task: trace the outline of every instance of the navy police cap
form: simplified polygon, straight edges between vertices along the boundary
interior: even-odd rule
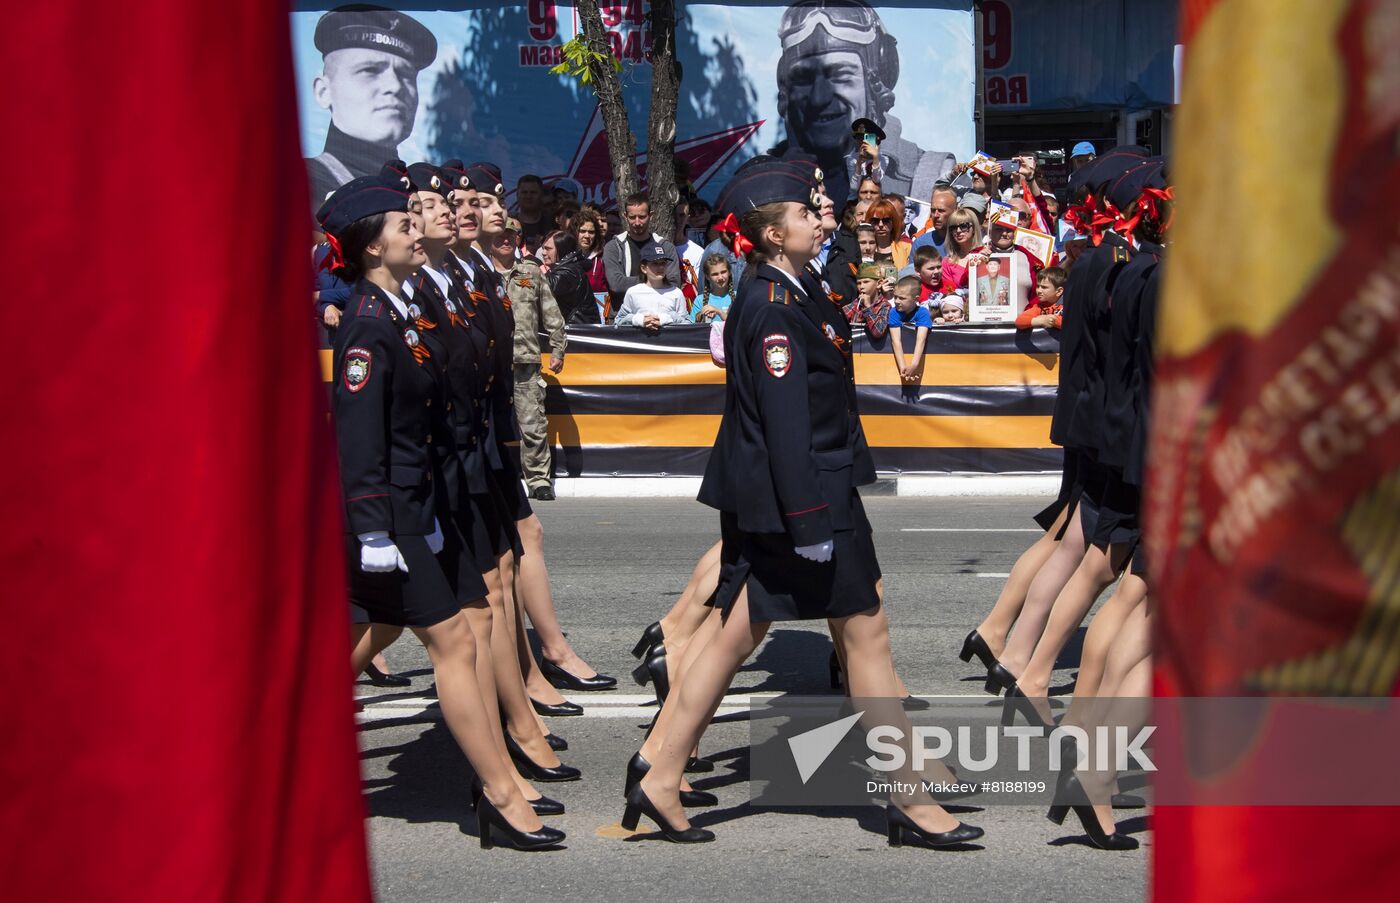
[[[760,153],[744,161],[736,170],[735,175],[748,169],[754,166],[775,162],[781,158],[770,154]]]
[[[315,214],[322,231],[337,236],[354,222],[378,214],[395,211],[405,212],[409,207],[411,185],[409,179],[386,166],[379,173],[354,179],[344,184],[330,195]]]
[[[419,71],[433,64],[437,54],[437,41],[431,32],[415,19],[401,12],[370,4],[352,4],[329,10],[318,20],[314,34],[314,44],[323,56],[335,50],[361,48],[383,51],[405,58]]]
[[[817,202],[814,174],[806,174],[799,164],[780,161],[760,163],[744,168],[731,179],[718,199],[717,210],[723,214],[732,213],[738,216],[763,205],[782,202],[793,202],[816,208]]]
[[[465,167],[465,174],[477,191],[492,193],[499,197],[504,195],[504,186],[500,168],[493,163],[485,162],[476,162]]]
[[[431,164],[424,162],[419,162],[411,165],[407,168],[408,175],[415,191],[430,191],[440,194],[445,197],[449,196],[452,188],[440,174],[438,168]]]
[[[808,154],[796,154],[785,158],[785,162],[795,166],[806,174],[811,175],[817,183],[825,183],[824,173],[817,158]]]
[[[1072,175],[1068,184],[1071,195],[1084,188],[1093,191],[1105,183],[1114,180],[1124,172],[1142,163],[1149,154],[1146,148],[1134,145],[1116,147],[1102,155],[1097,157]]]
[[[1144,189],[1149,187],[1161,189],[1166,189],[1164,162],[1158,158],[1151,158],[1119,175],[1108,187],[1108,200],[1120,211],[1124,211],[1141,196]]]
[[[439,174],[448,184],[449,189],[473,190],[473,185],[466,171],[465,164],[459,159],[454,158],[445,162],[438,167]]]
[[[383,169],[391,171],[402,177],[409,178],[411,183],[411,178],[408,172],[408,166],[403,160],[395,158],[387,161],[383,164]],[[409,190],[413,190],[411,185]]]

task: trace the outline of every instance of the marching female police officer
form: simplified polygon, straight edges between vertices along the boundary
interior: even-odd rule
[[[339,274],[355,287],[348,307],[354,314],[338,331],[334,353],[333,407],[346,516],[351,601],[369,623],[355,625],[352,659],[356,674],[406,625],[424,643],[433,665],[444,719],[483,785],[485,795],[476,808],[482,847],[493,845],[492,827],[499,829],[513,847],[530,848],[558,845],[565,833],[543,825],[516,785],[507,762],[491,744],[488,718],[475,673],[476,648],[472,631],[436,555],[442,548],[439,447],[446,436],[444,356],[425,338],[421,309],[404,301],[403,283],[426,261],[421,234],[408,214],[410,180],[386,168],[378,174],[352,180],[330,196],[316,214],[330,242]]]
[[[855,417],[846,388],[846,362],[832,335],[803,306],[830,301],[811,298],[800,277],[824,239],[813,180],[786,162],[753,165],[733,178],[719,204],[739,217],[741,235],[749,245],[749,278],[728,314],[724,339],[728,373],[724,414],[698,500],[721,511],[722,572],[713,604],[723,612],[723,624],[670,695],[656,729],[664,734],[660,754],[628,792],[622,826],[633,830],[644,813],[674,842],[712,841],[713,832],[689,826],[678,794],[687,759],[732,678],[775,620],[828,619],[846,651],[851,696],[890,700],[893,712],[902,712],[876,583],[880,576],[871,530],[855,487]],[[980,829],[960,823],[931,801],[887,806],[886,815],[891,845],[912,836],[930,845],[960,844],[982,836]]]
[[[488,398],[486,339],[480,317],[467,306],[467,296],[445,267],[458,236],[456,216],[450,205],[451,187],[436,166],[417,162],[406,169],[422,210],[425,234],[422,242],[428,259],[406,285],[432,318],[431,340],[445,350],[450,434],[441,449],[445,459],[445,495],[462,541],[449,531],[448,550],[440,557],[475,632],[485,641],[477,651],[489,664],[494,679],[482,675],[490,690],[488,706],[498,701],[507,724],[503,732],[491,727],[502,751],[515,757],[531,778],[543,781],[578,780],[579,770],[560,763],[529,702],[517,655],[514,622],[508,612],[498,557],[510,548],[481,449],[486,433],[481,412]],[[537,791],[527,785],[521,786],[539,814],[562,814],[562,804],[536,796]]]

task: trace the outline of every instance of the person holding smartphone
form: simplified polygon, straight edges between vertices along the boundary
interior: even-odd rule
[[[851,196],[857,196],[861,183],[867,180],[881,186],[884,177],[885,167],[879,148],[886,136],[882,128],[869,118],[861,118],[854,121],[851,128],[855,147],[846,157]]]

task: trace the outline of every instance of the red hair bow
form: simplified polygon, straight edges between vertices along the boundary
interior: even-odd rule
[[[1092,243],[1096,248],[1101,244],[1106,227],[1111,227],[1120,219],[1120,215],[1113,203],[1104,197],[1102,209],[1094,213],[1089,223]]]
[[[717,232],[730,237],[730,244],[734,253],[740,256],[747,256],[753,249],[753,244],[741,234],[739,224],[735,215],[731,211],[716,227]]]
[[[340,244],[333,234],[328,232],[324,233],[330,252],[322,261],[319,269],[332,270],[335,268],[344,266],[345,262]]]
[[[1097,200],[1090,194],[1085,197],[1084,203],[1080,205],[1070,205],[1064,212],[1063,219],[1067,222],[1078,232],[1087,233],[1091,232],[1093,218],[1097,211]]]
[[[1151,221],[1160,222],[1160,229],[1163,233],[1168,229],[1174,216],[1174,207],[1167,211],[1166,221],[1162,221],[1160,202],[1174,202],[1174,189],[1170,186],[1164,189],[1160,189],[1153,187],[1145,187],[1138,201],[1140,212],[1144,211]]]

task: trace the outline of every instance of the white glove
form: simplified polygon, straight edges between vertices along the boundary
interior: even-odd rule
[[[444,536],[438,520],[434,517],[434,529],[432,533],[425,538],[431,552],[435,555],[442,551],[444,543]]]
[[[799,555],[810,560],[821,563],[830,561],[833,555],[834,543],[831,539],[819,544],[796,547],[795,551]]]
[[[393,571],[396,567],[407,573],[408,567],[401,553],[386,531],[376,531],[358,535],[361,542],[361,567],[364,572],[381,573]]]

